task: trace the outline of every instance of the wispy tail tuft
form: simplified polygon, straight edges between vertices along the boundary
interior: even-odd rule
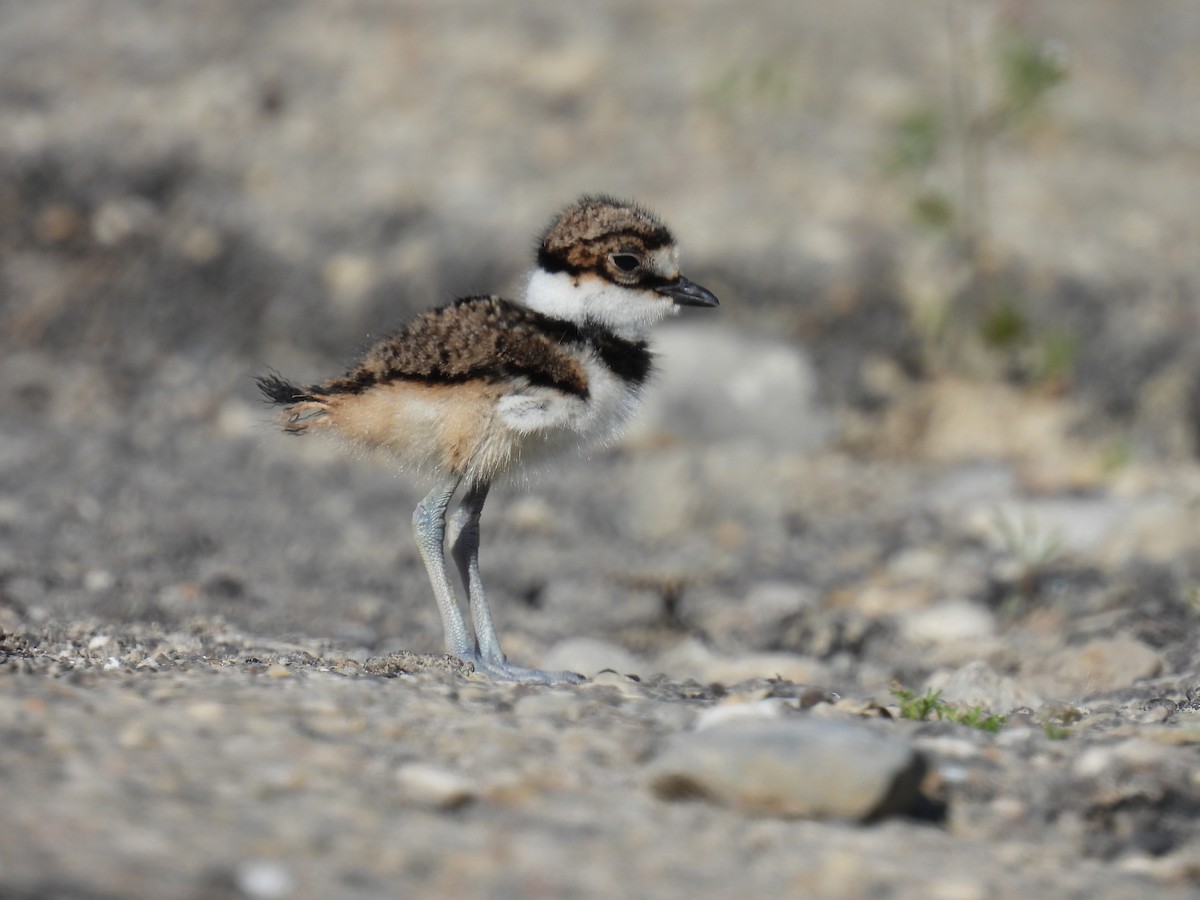
[[[272,371],[265,375],[256,377],[255,381],[261,393],[269,403],[287,408],[281,415],[281,424],[285,431],[294,434],[303,434],[311,424],[316,424],[328,410],[323,398],[313,393],[313,389],[302,388],[282,378],[278,373]]]
[[[277,373],[273,371],[266,375],[256,377],[255,381],[260,391],[267,401],[275,405],[289,406],[304,402],[310,402],[316,400],[313,395],[304,389],[284,379]]]

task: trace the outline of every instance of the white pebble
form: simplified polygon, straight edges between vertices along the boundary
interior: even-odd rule
[[[235,872],[235,883],[239,890],[247,896],[264,900],[271,900],[291,894],[296,889],[295,879],[284,865],[276,861],[264,860],[248,860],[238,865]]]
[[[397,771],[395,777],[405,799],[413,803],[437,809],[456,809],[474,800],[478,793],[473,782],[460,774],[425,763],[411,763],[401,766]]]

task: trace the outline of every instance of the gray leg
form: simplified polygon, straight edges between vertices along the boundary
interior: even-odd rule
[[[550,672],[516,666],[508,662],[501,648],[484,591],[479,568],[480,517],[489,489],[489,484],[479,484],[469,489],[461,504],[449,521],[449,543],[462,580],[467,589],[479,658],[477,666],[489,674],[501,679],[550,683],[581,683],[582,676],[568,672]]]
[[[447,572],[443,548],[446,523],[446,509],[461,479],[454,477],[443,482],[428,494],[417,506],[413,515],[413,527],[417,548],[427,571],[442,620],[447,651],[455,657],[473,662],[477,656],[474,643],[467,630]]]
[[[467,588],[477,648],[482,661],[502,665],[507,662],[498,640],[480,576],[478,553],[480,534],[480,518],[490,485],[482,484],[469,489],[461,504],[449,520],[449,543],[463,583]]]

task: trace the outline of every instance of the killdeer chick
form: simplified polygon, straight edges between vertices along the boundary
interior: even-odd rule
[[[420,315],[367,351],[361,361],[343,376],[303,388],[272,375],[257,379],[266,399],[284,408],[280,420],[287,433],[333,430],[353,444],[385,449],[405,468],[433,473],[437,483],[412,514],[416,543],[433,588],[449,653],[500,679],[545,682],[580,682],[578,674],[522,668],[509,662],[500,647],[479,571],[480,514],[493,481],[528,462],[576,447],[612,439],[635,408],[653,365],[645,335],[648,328],[684,306],[717,307],[717,297],[681,275],[675,239],[661,220],[639,206],[604,196],[584,196],[556,217],[541,237],[534,268],[520,303],[493,296],[469,296]],[[474,634],[468,631],[449,578],[444,551],[447,542],[467,592]],[[463,490],[459,507],[446,518],[453,495]]]

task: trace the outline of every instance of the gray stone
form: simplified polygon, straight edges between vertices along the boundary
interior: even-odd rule
[[[286,866],[274,860],[256,860],[246,860],[237,866],[234,872],[234,881],[241,894],[257,900],[273,900],[291,895],[296,889],[296,879]]]
[[[1127,687],[1139,680],[1156,676],[1162,671],[1163,658],[1149,646],[1133,638],[1119,636],[1092,640],[1083,645],[1066,647],[1041,660],[1034,660],[1029,667],[1031,680],[1035,681],[1046,695],[1063,697],[1076,697],[1108,692]]]
[[[775,339],[741,334],[729,327],[714,329],[702,323],[685,323],[662,329],[656,340],[656,354],[662,362],[645,407],[634,426],[634,434],[649,434],[657,431],[709,441],[750,439],[768,446],[794,450],[814,449],[826,445],[835,435],[832,415],[820,404],[815,368],[806,353],[794,344]]]
[[[994,614],[979,605],[963,601],[948,601],[926,609],[912,612],[902,617],[898,623],[900,634],[907,640],[916,644],[932,646],[984,639],[993,636],[995,629]]]
[[[1036,709],[1042,705],[1043,700],[1039,695],[1011,677],[998,673],[985,662],[975,661],[951,672],[941,672],[930,678],[927,687],[934,690],[940,690],[945,701],[957,705],[972,707],[982,707],[993,713],[1005,713],[1021,707]]]
[[[462,775],[435,765],[418,762],[411,762],[401,766],[395,773],[396,784],[404,800],[415,805],[435,809],[449,810],[460,808],[478,797],[478,789],[472,781]]]
[[[923,756],[905,741],[862,726],[824,720],[792,720],[730,723],[674,737],[649,768],[651,790],[664,799],[702,798],[749,812],[786,817],[825,818],[861,821],[911,809],[927,766]]]

